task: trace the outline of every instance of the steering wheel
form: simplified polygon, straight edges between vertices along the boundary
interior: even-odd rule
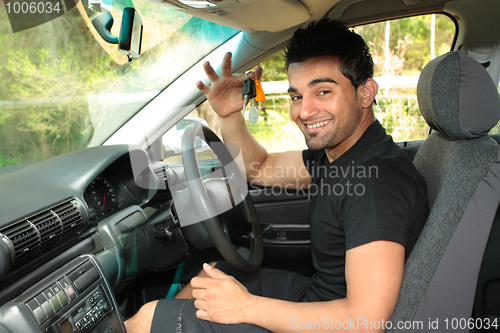
[[[203,236],[207,234],[226,261],[239,271],[246,273],[253,273],[261,266],[263,259],[263,245],[260,227],[254,205],[248,190],[246,181],[226,146],[211,129],[199,123],[194,123],[186,128],[182,140],[182,158],[189,194],[199,221],[184,228],[192,237],[187,237],[194,247],[207,247]],[[202,180],[198,163],[196,156],[195,143],[196,138],[200,138],[206,142],[214,152],[222,164],[222,168],[216,172],[222,172],[221,177]],[[248,258],[240,254],[231,240],[245,234],[250,243],[250,254]],[[181,227],[183,223],[181,219]]]

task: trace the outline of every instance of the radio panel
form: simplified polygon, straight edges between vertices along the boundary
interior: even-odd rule
[[[90,293],[85,299],[80,302],[78,307],[69,315],[64,317],[62,321],[59,321],[52,326],[52,331],[65,333],[80,332],[85,333],[90,332],[108,314],[112,308],[108,299],[101,286],[99,286]]]
[[[0,324],[12,332],[20,332],[19,322],[24,324],[23,332],[58,333],[121,333],[125,331],[111,290],[107,282],[104,278],[93,256],[86,255],[76,259],[62,268],[51,274],[17,298],[2,306],[0,314]]]

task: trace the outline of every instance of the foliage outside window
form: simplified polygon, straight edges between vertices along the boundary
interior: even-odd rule
[[[38,162],[65,153],[103,142],[146,104],[181,74],[211,51],[236,34],[236,30],[205,21],[147,0],[134,0],[135,7],[141,15],[144,24],[142,56],[130,64],[126,57],[118,52],[116,45],[107,44],[97,34],[79,1],[78,6],[66,14],[45,24],[17,33],[12,33],[6,12],[0,8],[0,96],[0,167]],[[121,11],[112,10],[115,21],[112,32],[116,37],[120,26]]]

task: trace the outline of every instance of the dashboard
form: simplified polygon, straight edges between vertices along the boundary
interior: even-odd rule
[[[172,216],[171,209],[172,202],[167,180],[171,180],[175,172],[161,163],[150,165],[147,153],[140,147],[123,145],[93,147],[59,156],[33,165],[0,169],[0,271],[0,332],[51,332],[55,333],[84,332],[125,332],[113,291],[129,279],[149,270],[167,270],[187,259],[194,251],[184,238],[179,225]]]

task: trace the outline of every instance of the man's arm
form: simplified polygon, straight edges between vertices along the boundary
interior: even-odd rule
[[[248,323],[260,326],[274,332],[295,332],[301,329],[308,332],[324,332],[327,328],[341,331],[382,332],[387,327],[383,325],[389,320],[395,307],[401,283],[403,272],[405,249],[403,245],[389,241],[375,241],[347,251],[346,258],[346,273],[347,295],[344,299],[322,302],[289,302],[251,295],[233,278],[215,269],[204,267],[211,278],[194,278],[191,283],[195,289],[193,293],[198,318],[225,324]]]
[[[211,82],[211,86],[205,86],[202,81],[197,81],[197,87],[206,94],[207,98],[215,112],[219,115],[222,136],[225,142],[230,142],[239,146],[241,150],[248,180],[256,185],[271,186],[280,186],[290,188],[300,188],[310,184],[310,176],[304,165],[301,152],[297,151],[273,154],[269,154],[256,140],[249,131],[242,113],[243,99],[241,92],[245,77],[243,75],[233,76],[231,66],[231,53],[226,53],[221,66],[221,76],[217,74],[208,62],[204,64],[204,69]],[[260,78],[263,70],[259,67],[250,77]]]

